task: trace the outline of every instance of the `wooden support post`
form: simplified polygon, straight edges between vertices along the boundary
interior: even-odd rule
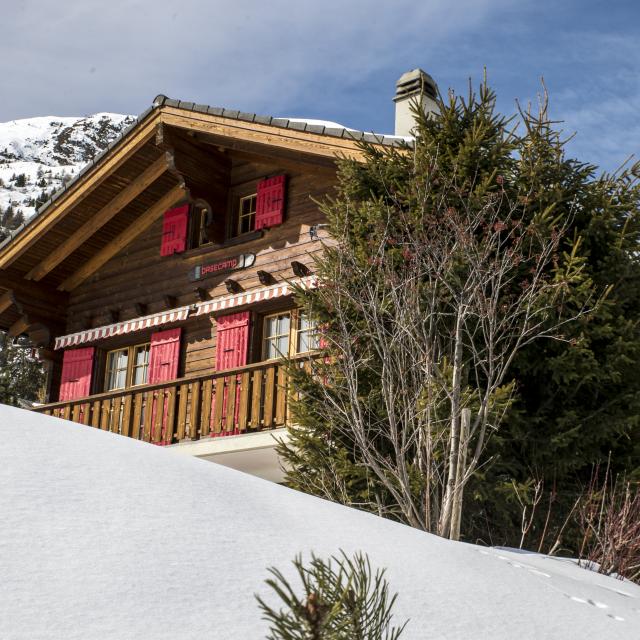
[[[166,407],[166,419],[163,425],[163,441],[166,445],[172,443],[175,430],[175,412],[177,387],[173,386],[168,389],[165,399]]]
[[[200,406],[201,382],[195,382],[191,384],[190,430],[190,437],[194,440],[198,439],[198,430],[200,426]]]
[[[204,437],[210,434],[212,398],[212,380],[208,379],[202,383],[202,409],[200,421],[200,436]],[[216,392],[215,402],[217,411],[218,396]],[[215,416],[213,428],[215,431]]]
[[[253,372],[252,381],[251,420],[250,424],[252,428],[256,429],[260,428],[261,424],[262,392],[262,387],[263,373],[260,369]]]
[[[8,290],[0,295],[0,314],[9,309],[15,302],[14,296],[12,290]]]
[[[223,430],[229,432],[235,431],[235,417],[237,412],[236,407],[236,400],[237,376],[233,375],[228,377],[228,384],[226,393],[227,397],[226,406],[226,416],[224,422]]]
[[[187,411],[188,389],[188,384],[181,384],[179,388],[178,422],[177,425],[176,437],[179,441],[184,439],[186,434],[186,421]]]
[[[274,365],[267,367],[265,377],[264,409],[264,415],[263,424],[265,428],[269,428],[273,426],[275,391],[275,368]]]
[[[250,380],[250,372],[245,372],[241,374],[240,381],[240,395],[238,417],[238,429],[242,432],[246,430],[248,422],[249,394]]]
[[[215,382],[215,401],[213,418],[212,423],[212,432],[216,434],[220,433],[222,429],[223,415],[223,410],[225,402],[225,376],[219,376]]]

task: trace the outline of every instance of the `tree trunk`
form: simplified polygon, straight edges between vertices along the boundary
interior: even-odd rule
[[[467,446],[467,440],[469,432],[471,417],[471,409],[465,408],[461,412],[460,441],[458,455],[457,474],[452,503],[452,508],[450,534],[450,539],[455,540],[460,540],[460,529],[464,484],[464,479],[466,470]]]
[[[447,482],[440,523],[440,536],[449,537],[453,495],[457,477],[457,470],[460,430],[460,410],[463,349],[462,329],[464,313],[464,309],[460,307],[457,314],[456,323],[453,368],[453,376],[451,398],[451,418],[448,472]]]

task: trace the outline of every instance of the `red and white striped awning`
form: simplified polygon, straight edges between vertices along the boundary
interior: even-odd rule
[[[55,341],[54,349],[62,349],[115,336],[131,333],[184,320],[190,317],[208,314],[275,298],[287,296],[292,294],[292,285],[299,284],[306,288],[313,288],[317,286],[317,278],[311,276],[286,283],[280,283],[251,291],[219,297],[219,298],[116,323],[57,337]]]

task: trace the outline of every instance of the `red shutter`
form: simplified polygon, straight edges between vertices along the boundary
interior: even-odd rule
[[[180,353],[180,345],[181,327],[152,334],[150,348],[148,383],[152,384],[169,381],[177,378],[179,357]]]
[[[247,363],[249,339],[250,312],[246,311],[217,318],[216,351],[216,370],[220,371],[243,366]],[[226,429],[226,418],[228,402],[228,386],[231,379],[235,378],[236,389],[235,394],[235,406],[234,413],[236,425],[238,420],[241,388],[240,384],[241,376],[226,376],[222,398],[216,398],[215,387],[212,397],[212,408],[210,420],[211,437],[230,435],[240,433],[236,427],[230,430]],[[222,401],[222,425],[214,425],[215,407],[217,401]]]
[[[162,231],[161,256],[165,256],[182,252],[186,250],[189,209],[189,205],[188,204],[169,210],[164,214]]]
[[[60,401],[65,401],[72,400],[88,396],[90,394],[91,380],[93,365],[94,347],[89,347],[80,349],[66,350],[63,356],[62,374],[59,398]]]
[[[170,381],[177,378],[180,348],[181,327],[152,334],[150,347],[148,383],[152,384]],[[171,438],[166,438],[169,403],[169,399],[164,390],[158,390],[153,401],[151,422],[154,426],[159,404],[163,415],[161,439],[155,444],[162,445],[171,444]]]
[[[260,181],[257,186],[257,194],[255,224],[255,230],[267,228],[282,224],[284,215],[285,191],[286,175],[280,175]]]
[[[247,357],[249,337],[249,326],[250,312],[246,311],[224,316],[217,318],[216,357],[216,370],[219,371],[242,366],[247,363]]]

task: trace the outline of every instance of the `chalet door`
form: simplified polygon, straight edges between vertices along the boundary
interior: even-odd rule
[[[91,380],[93,367],[94,347],[89,347],[80,349],[66,350],[63,356],[61,383],[59,395],[59,401],[65,401],[72,400],[88,396],[91,390]]]
[[[240,367],[247,364],[250,326],[250,311],[245,311],[227,315],[217,318],[216,355],[216,372]],[[222,426],[221,431],[217,429],[218,425],[211,425],[212,429],[211,433],[212,437],[220,435],[227,435],[238,432],[236,426],[238,419],[240,388],[240,376],[236,376],[235,406],[234,413],[234,428],[229,430]],[[222,398],[214,398],[214,403],[223,401],[222,420],[224,426],[228,402],[228,381],[225,385]],[[215,414],[212,410],[212,419]]]
[[[154,384],[177,379],[180,348],[181,329],[177,328],[152,334],[150,346],[148,384]],[[162,431],[161,441],[156,444],[164,445],[172,443],[164,435],[167,431],[168,398],[163,390],[159,390],[153,400],[151,426],[155,425],[155,421],[158,404],[163,412]]]

